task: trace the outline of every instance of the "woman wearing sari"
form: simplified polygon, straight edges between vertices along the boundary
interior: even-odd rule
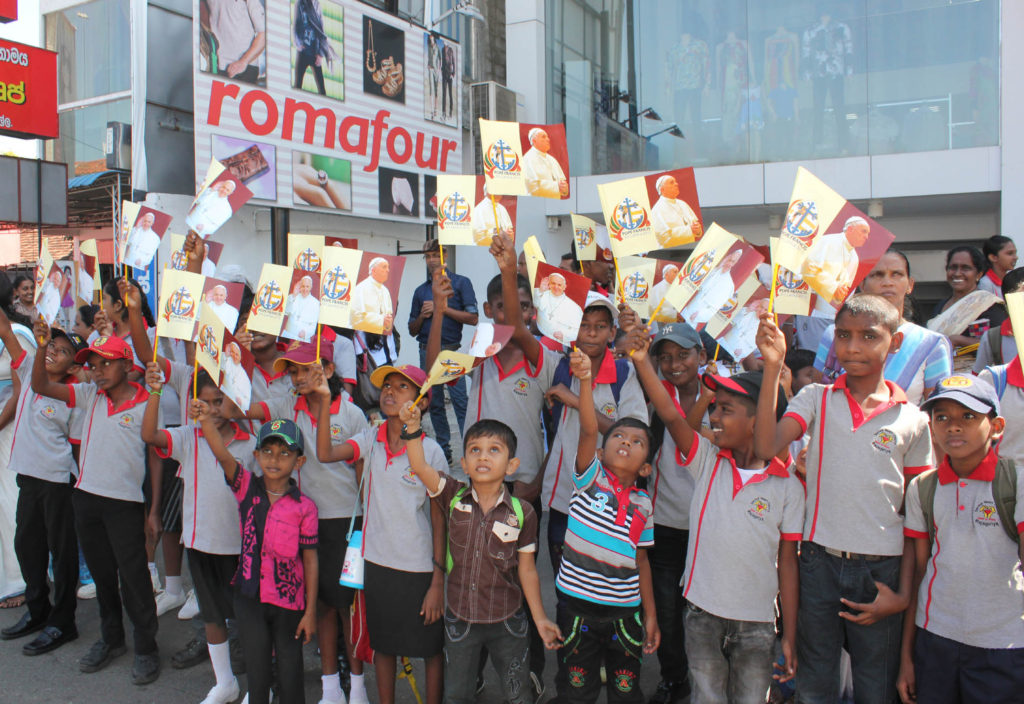
[[[903,389],[911,403],[918,404],[926,397],[940,380],[952,373],[952,355],[949,341],[945,336],[909,321],[905,318],[908,307],[907,298],[914,286],[907,257],[898,250],[888,249],[860,285],[861,292],[882,296],[901,312],[900,332],[903,338],[899,349],[888,357],[884,372],[885,378]],[[833,343],[834,325],[827,328],[820,341],[814,366],[823,372],[825,383],[830,383],[843,372],[837,360]]]

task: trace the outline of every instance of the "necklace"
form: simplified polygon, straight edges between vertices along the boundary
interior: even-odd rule
[[[269,489],[266,489],[267,493],[271,495],[280,497],[284,495],[286,492],[276,492]]]

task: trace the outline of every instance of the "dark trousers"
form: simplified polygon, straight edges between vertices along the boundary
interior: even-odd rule
[[[240,73],[233,77],[234,80],[251,83],[256,83],[259,79],[259,66],[252,64],[250,64]],[[224,68],[218,71],[219,75],[226,77],[229,77],[226,69],[228,64],[223,64]]]
[[[604,666],[607,678],[607,702],[640,703],[644,701],[639,682],[644,634],[639,609],[624,616],[620,608],[618,614],[606,617],[588,616],[575,612],[570,605],[562,611],[558,624],[565,639],[564,646],[558,650],[559,676],[555,678],[559,704],[589,704],[597,700],[601,690],[600,667]]]
[[[476,681],[482,652],[487,652],[499,676],[504,700],[510,704],[532,704],[532,693],[529,687],[529,672],[527,662],[530,648],[528,636],[528,623],[530,619],[524,608],[503,621],[488,624],[465,622],[447,610],[444,617],[445,635],[445,658],[446,670],[444,679],[446,704],[471,704],[476,701]]]
[[[1000,649],[987,649],[971,646],[933,634],[917,627],[914,648],[914,662],[918,701],[930,704],[971,704],[979,701],[988,704],[1008,704],[1021,701],[1024,696],[1024,648]]]
[[[853,624],[840,617],[839,612],[845,608],[840,597],[859,603],[870,603],[878,596],[876,581],[885,584],[894,591],[898,590],[901,555],[880,560],[846,559],[828,554],[822,546],[809,542],[802,542],[799,559],[800,599],[798,618],[798,652],[797,701],[801,704],[833,704],[838,701],[841,651],[845,647],[851,658],[855,703],[860,704],[887,704],[898,701],[895,686],[898,673],[903,614],[896,614],[868,626]],[[919,697],[918,701],[931,703]]]
[[[836,126],[836,147],[842,149],[845,145],[846,121],[844,76],[814,78],[812,95],[814,112],[812,133],[815,147],[822,142],[823,134],[823,122],[825,111],[826,96],[830,95]]]
[[[681,584],[687,553],[688,531],[654,524],[655,546],[648,551],[658,623],[661,634],[661,642],[658,651],[661,679],[667,682],[684,682],[687,677],[687,658],[684,646],[683,604]]]
[[[447,454],[451,454],[451,432],[445,407],[444,394],[446,388],[452,403],[458,427],[464,428],[468,404],[468,395],[465,377],[459,377],[454,383],[441,385],[433,387],[429,408],[432,426],[434,431],[434,438]],[[426,347],[421,345],[420,350],[420,362],[421,368],[425,368],[426,354]],[[442,345],[442,350],[458,350],[460,346],[457,342],[453,345]]]
[[[442,85],[442,109],[445,116],[454,116],[453,87],[453,78],[443,78]]]
[[[302,89],[305,75],[307,69],[312,67],[317,90],[320,95],[325,95],[326,93],[322,66],[316,65],[316,61],[317,55],[300,52],[297,55],[294,86],[297,89]]]
[[[295,632],[303,615],[302,611],[286,609],[274,605],[262,603],[235,592],[234,607],[248,680],[249,704],[268,704],[272,679],[272,656],[276,658],[279,700],[281,704],[304,704],[302,641],[295,638]]]
[[[26,604],[33,620],[46,620],[47,625],[66,630],[75,627],[76,593],[78,582],[78,545],[74,525],[72,498],[73,489],[70,483],[57,483],[19,474],[16,479],[19,491],[16,513],[15,550],[26,586],[25,595]],[[50,603],[47,569],[51,556],[53,565],[53,604]]]
[[[118,645],[124,642],[122,603],[134,628],[135,654],[148,654],[157,651],[156,636],[158,624],[151,580],[147,565],[144,529],[144,505],[140,503],[103,497],[76,490],[72,498],[77,532],[81,548],[95,583],[101,620],[101,637],[109,645]]]

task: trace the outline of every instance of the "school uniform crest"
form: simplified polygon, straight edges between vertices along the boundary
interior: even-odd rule
[[[600,410],[602,414],[611,419],[614,419],[616,410],[616,406],[610,402],[603,405]]]
[[[997,526],[1000,522],[995,504],[991,501],[982,501],[974,508],[974,520],[976,524],[983,526]]]
[[[872,439],[872,447],[877,450],[886,454],[891,454],[895,448],[897,443],[897,437],[893,431],[886,428],[882,428],[875,433]]]
[[[52,405],[48,404],[40,410],[40,414],[46,418],[50,418],[54,416],[56,412],[56,408]]]
[[[757,520],[763,522],[770,511],[770,503],[765,497],[757,497],[751,501],[747,511],[748,515]]]
[[[513,389],[514,393],[521,395],[526,395],[528,388],[528,383],[527,379],[520,377],[515,383]]]
[[[130,427],[133,425],[134,421],[133,417],[129,414],[124,414],[119,418],[118,422],[121,427]]]
[[[333,423],[330,427],[331,436],[332,440],[338,439],[341,435],[342,430],[341,426],[334,424]]]

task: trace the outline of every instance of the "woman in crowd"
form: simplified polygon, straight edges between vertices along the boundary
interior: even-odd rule
[[[937,304],[928,323],[929,329],[936,330],[948,336],[954,350],[976,344],[987,329],[1000,324],[1008,317],[1002,302],[993,302],[991,295],[975,295],[981,293],[978,287],[985,270],[985,261],[981,251],[972,246],[961,245],[952,248],[947,253],[945,270],[946,280],[951,289],[951,295]],[[969,355],[973,364],[973,354]]]
[[[1017,251],[1014,242],[1008,237],[1001,235],[996,235],[987,239],[983,245],[983,253],[988,264],[987,270],[984,277],[980,280],[978,288],[1002,297],[1001,289],[1002,280],[1006,273],[1015,268],[1017,260]]]
[[[34,319],[35,313],[35,305],[34,300],[35,284],[32,276],[25,274],[20,274],[14,279],[13,286],[13,310],[21,317],[30,320]],[[12,317],[12,322],[20,322],[13,319]]]

